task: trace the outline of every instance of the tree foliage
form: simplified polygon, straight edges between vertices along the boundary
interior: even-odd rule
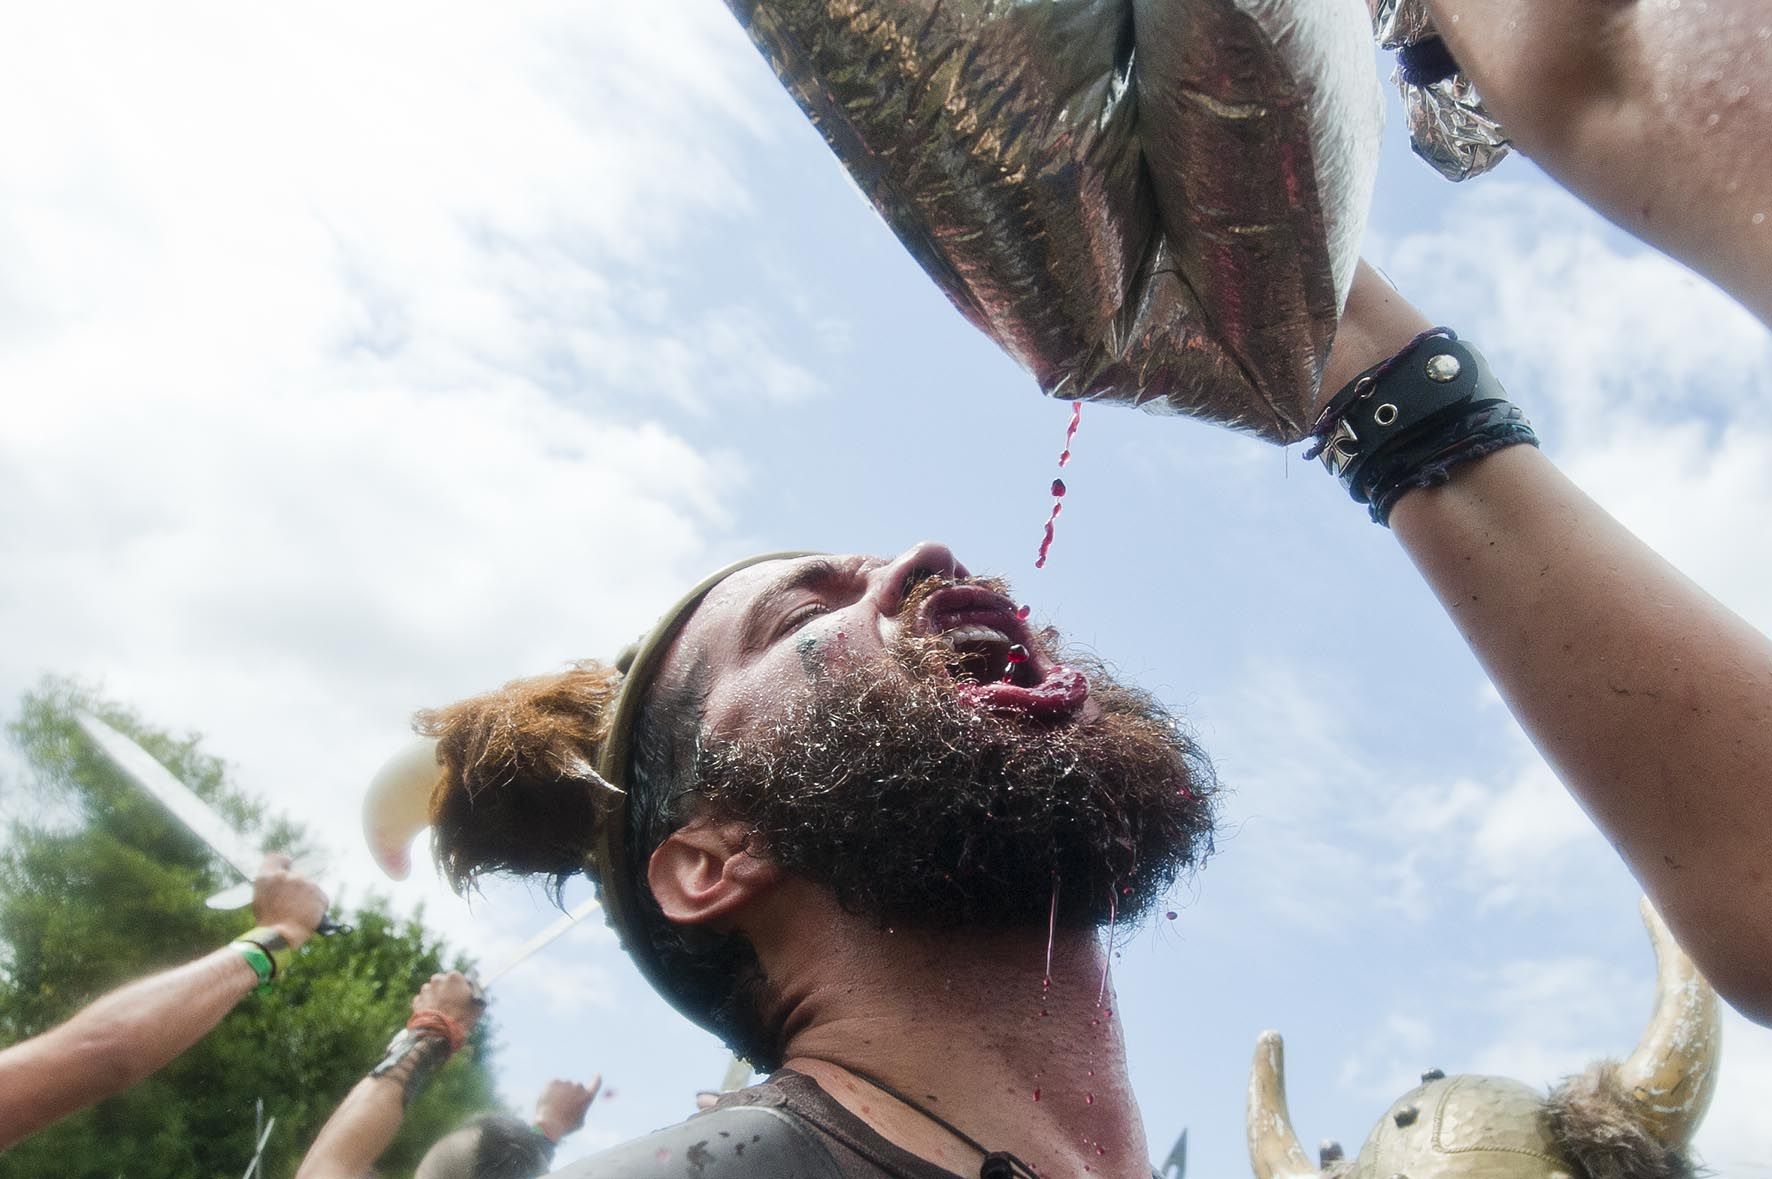
[[[251,914],[208,910],[202,900],[236,878],[153,800],[132,786],[88,743],[72,719],[77,708],[91,711],[138,741],[192,789],[262,845],[301,855],[304,834],[229,783],[222,761],[204,752],[197,736],[173,737],[73,681],[49,678],[25,696],[7,731],[23,770],[3,786],[7,823],[0,851],[0,1047],[56,1026],[102,993],[143,975],[200,957],[243,931]],[[242,1176],[254,1149],[255,1101],[277,1120],[261,1173],[269,1179],[291,1176],[324,1120],[406,1021],[411,997],[431,974],[445,968],[447,948],[414,920],[400,920],[374,899],[349,916],[353,931],[309,941],[289,976],[264,995],[249,995],[211,1034],[153,1077],[124,1094],[39,1133],[0,1156],[0,1178],[193,1179]],[[487,1021],[481,1021],[467,1050],[442,1071],[409,1111],[399,1138],[381,1161],[381,1175],[409,1175],[430,1143],[472,1114],[494,1107]]]

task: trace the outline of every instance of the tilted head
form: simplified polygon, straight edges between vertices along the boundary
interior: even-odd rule
[[[487,1115],[476,1119],[439,1140],[429,1149],[414,1172],[414,1179],[535,1179],[549,1170],[554,1153],[554,1144],[517,1118],[506,1115]]]
[[[1378,1123],[1353,1162],[1339,1161],[1339,1148],[1327,1151],[1319,1166],[1311,1166],[1293,1129],[1285,1100],[1282,1040],[1276,1032],[1263,1033],[1256,1048],[1247,1103],[1247,1132],[1255,1179],[1690,1179],[1695,1169],[1685,1149],[1705,1115],[1714,1087],[1721,1037],[1716,995],[1645,900],[1642,910],[1658,959],[1657,999],[1650,1024],[1636,1050],[1622,1063],[1602,1062],[1559,1085],[1548,1097],[1519,1082],[1492,1076],[1425,1074],[1422,1085],[1397,1100]]]
[[[441,862],[458,885],[487,870],[566,877],[583,870],[597,880],[612,924],[653,984],[678,1007],[766,1067],[780,1047],[744,989],[759,980],[742,931],[745,904],[785,874],[827,889],[847,911],[886,925],[1044,930],[1050,908],[1067,927],[1085,927],[1146,908],[1196,856],[1209,828],[1213,783],[1206,762],[1163,709],[1087,660],[1060,651],[1054,631],[1036,632],[999,582],[974,578],[943,545],[921,544],[892,559],[791,554],[745,562],[705,581],[616,665],[586,663],[420,716],[443,771],[428,799]],[[741,888],[719,891],[741,874],[688,877],[711,853],[763,866]],[[402,841],[384,831],[373,842],[384,849]]]

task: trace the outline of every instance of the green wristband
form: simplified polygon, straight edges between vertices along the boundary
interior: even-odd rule
[[[258,926],[237,937],[236,943],[244,942],[257,946],[265,955],[272,966],[272,978],[283,977],[296,952],[283,935],[274,928]]]
[[[252,968],[258,976],[259,984],[256,991],[263,993],[270,989],[275,973],[275,966],[272,959],[261,946],[249,941],[237,940],[229,944]]]

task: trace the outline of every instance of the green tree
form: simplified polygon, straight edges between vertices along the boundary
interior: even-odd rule
[[[51,677],[25,696],[6,733],[22,759],[0,797],[6,820],[0,855],[0,1047],[39,1034],[124,982],[201,956],[241,932],[250,915],[208,910],[202,900],[235,878],[153,800],[130,785],[92,748],[72,720],[76,709],[89,710],[137,740],[205,800],[265,846],[300,854],[305,836],[229,783],[222,761],[202,751],[197,736],[173,737],[73,681]],[[152,1078],[119,1097],[69,1118],[0,1155],[0,1179],[113,1179],[239,1179],[253,1153],[255,1101],[277,1120],[261,1172],[269,1179],[290,1176],[322,1123],[407,1019],[410,998],[431,974],[445,968],[447,949],[417,921],[395,919],[381,901],[373,900],[349,916],[353,931],[309,941],[291,974],[266,994],[248,996],[212,1033]],[[465,1052],[447,1066],[409,1112],[399,1138],[382,1160],[382,1175],[409,1175],[429,1144],[474,1113],[496,1107],[490,1071],[488,1021],[482,1020]]]

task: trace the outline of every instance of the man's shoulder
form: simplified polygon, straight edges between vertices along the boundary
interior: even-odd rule
[[[841,1172],[815,1133],[802,1121],[777,1107],[762,1105],[739,1105],[716,1109],[552,1172],[550,1179],[657,1179],[693,1176],[697,1179],[747,1179],[764,1176],[782,1179],[837,1179]]]

